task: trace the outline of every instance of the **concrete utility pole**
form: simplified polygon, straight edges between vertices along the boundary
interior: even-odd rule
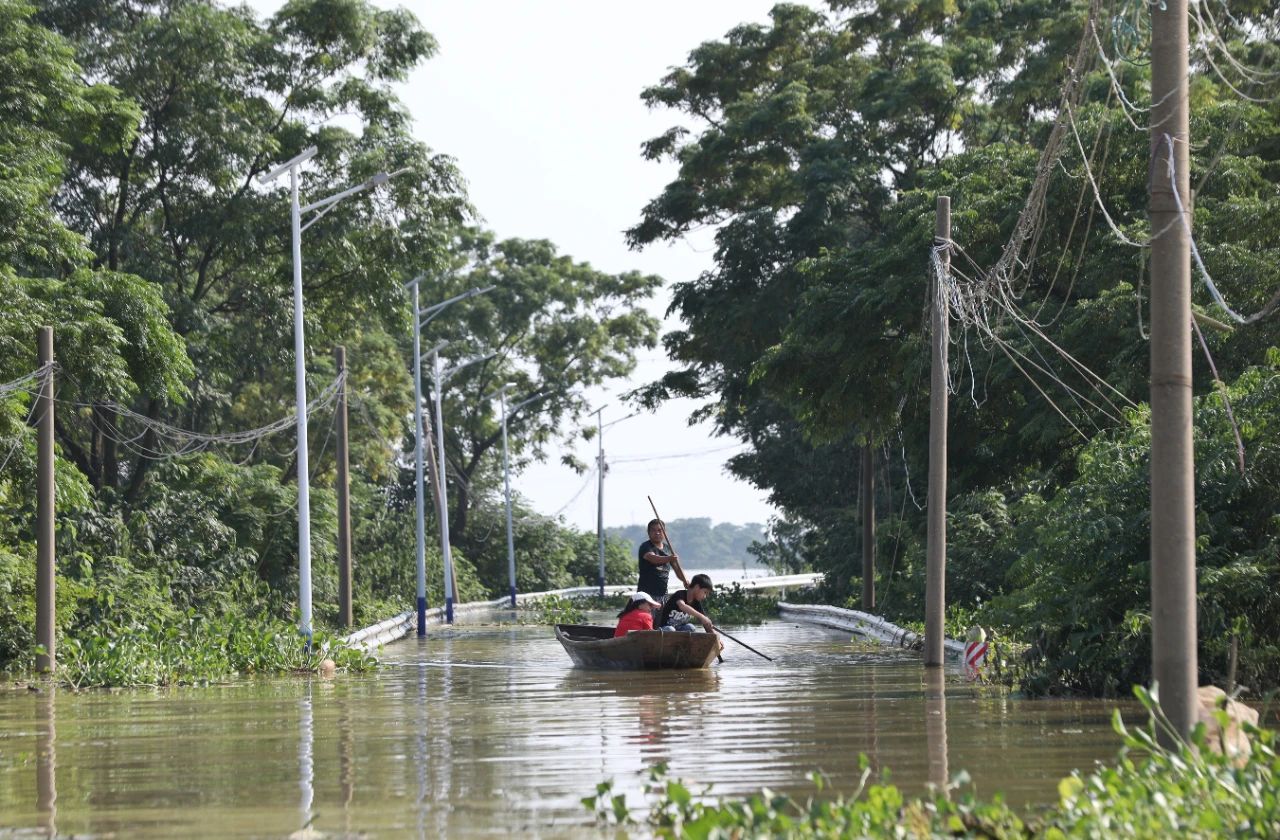
[[[45,651],[36,656],[37,671],[52,671],[56,663],[55,603],[55,494],[54,425],[53,328],[46,325],[38,330],[38,362],[44,372],[41,382],[37,410],[37,557],[36,580],[37,609],[36,620],[36,642]]]
[[[948,359],[947,330],[949,315],[945,289],[939,287],[940,279],[936,272],[932,272],[932,346],[930,438],[927,525],[927,563],[926,576],[924,665],[942,667],[944,660],[944,644],[946,535],[947,418]],[[935,241],[943,274],[949,273],[950,257],[944,246],[950,242],[950,198],[940,195],[937,199]]]
[[[602,412],[606,406],[601,406],[596,412],[598,431],[598,499],[597,524],[599,555],[599,594],[603,598],[605,594],[605,545],[603,523],[604,482],[605,466],[603,447],[603,435]]]
[[[1178,197],[1189,208],[1188,0],[1170,0],[1152,7],[1152,115],[1149,213],[1154,236],[1151,247],[1151,347],[1150,376],[1151,428],[1151,564],[1153,671],[1163,709],[1177,732],[1186,737],[1197,720],[1197,653],[1190,304],[1190,214],[1180,212]]]
[[[863,560],[862,569],[863,582],[862,597],[862,609],[867,612],[875,609],[875,519],[874,496],[875,489],[874,476],[874,455],[869,443],[862,449],[862,508],[861,512],[862,524]]]
[[[413,350],[414,378],[415,460],[415,528],[416,536],[415,553],[416,575],[416,635],[423,638],[426,634],[425,512],[424,514],[423,474],[424,426],[421,389],[422,376],[421,367],[421,347],[419,309],[419,284],[421,277],[410,282],[414,315]],[[437,495],[436,510],[441,509]]]
[[[346,351],[344,346],[337,346],[334,351],[337,373],[342,380],[335,405],[337,480],[338,525],[339,625],[344,628],[351,628],[354,624],[352,588],[351,524],[350,511],[348,416],[347,406]]]

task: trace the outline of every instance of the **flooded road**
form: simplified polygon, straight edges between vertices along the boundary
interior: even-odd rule
[[[806,774],[821,769],[838,792],[856,785],[860,752],[910,794],[965,768],[983,796],[1002,789],[1013,804],[1049,802],[1062,775],[1112,758],[1120,747],[1108,724],[1113,702],[1019,700],[951,674],[929,684],[916,656],[894,650],[861,651],[838,631],[777,621],[730,632],[778,660],[774,665],[729,642],[724,663],[702,672],[597,673],[575,670],[547,627],[462,625],[388,646],[375,674],[246,681],[226,686],[126,692],[0,691],[0,837],[57,835],[139,837],[321,837],[598,836],[579,800],[607,778],[639,805],[644,768],[668,761],[673,775],[723,794],[749,793],[763,786],[806,796],[812,789]]]

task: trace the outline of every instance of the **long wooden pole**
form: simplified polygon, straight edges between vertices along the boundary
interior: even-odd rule
[[[353,580],[351,541],[347,392],[346,374],[347,370],[345,346],[336,346],[334,352],[338,375],[342,378],[336,406],[337,443],[336,448],[337,473],[339,602],[339,625],[344,628],[351,628],[354,624],[352,586]]]
[[[1152,115],[1149,213],[1154,234],[1151,247],[1151,329],[1150,354],[1151,448],[1151,569],[1153,672],[1163,709],[1178,735],[1187,736],[1197,720],[1197,654],[1191,358],[1190,259],[1189,115],[1188,92],[1188,0],[1168,0],[1152,8]]]
[[[865,612],[875,609],[875,554],[876,548],[874,495],[875,491],[873,450],[869,443],[862,448],[862,508],[861,512],[862,526],[862,575],[863,579],[862,594],[862,607]]]
[[[52,327],[45,326],[40,328],[38,335],[38,363],[44,371],[39,391],[37,411],[37,526],[36,531],[37,553],[36,586],[37,603],[36,620],[36,641],[42,650],[36,657],[37,671],[52,671],[56,666],[55,587],[56,570],[55,533],[54,382],[52,366],[54,360]]]
[[[678,553],[670,539],[665,522],[659,514],[653,501],[651,496],[646,496],[649,502],[655,518],[661,522],[662,531],[664,540],[674,555]],[[677,576],[685,586],[687,590],[690,585],[689,581],[677,558],[673,563]],[[732,639],[750,650],[764,657],[764,655],[735,639]],[[723,663],[723,657],[717,652],[717,661]]]
[[[649,502],[655,518],[659,520],[662,524],[662,530],[664,539],[673,554],[678,554],[671,540],[665,524],[658,512],[651,496],[646,496]],[[677,575],[686,588],[690,585],[687,577],[678,559],[672,561]]]
[[[946,524],[948,347],[947,343],[948,309],[945,289],[939,287],[938,273],[931,270],[932,352],[929,468],[927,523],[927,565],[926,572],[924,665],[934,667],[942,667],[944,659]],[[935,247],[950,243],[950,201],[948,196],[937,196]],[[949,271],[950,259],[948,249],[940,247],[938,255],[944,275]]]

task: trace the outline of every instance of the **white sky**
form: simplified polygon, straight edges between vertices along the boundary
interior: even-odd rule
[[[643,205],[675,176],[674,166],[642,160],[639,144],[683,119],[673,112],[649,112],[638,96],[701,42],[722,37],[731,27],[746,21],[764,21],[776,0],[652,0],[646,3],[611,3],[583,0],[498,0],[494,2],[411,0],[399,4],[378,0],[378,5],[408,7],[439,42],[439,55],[424,64],[399,92],[414,118],[416,136],[436,151],[456,157],[482,221],[500,237],[548,238],[564,253],[608,272],[634,270],[661,275],[669,282],[650,308],[661,318],[669,302],[669,284],[691,279],[713,263],[710,233],[670,246],[657,245],[638,253],[627,249],[622,232],[637,222]],[[714,437],[707,425],[688,427],[686,418],[697,403],[679,400],[605,430],[606,459],[612,463],[605,485],[605,526],[632,524],[651,518],[646,495],[652,495],[664,518],[708,517],[717,522],[764,522],[773,511],[760,491],[727,475],[723,462],[738,449],[732,439]],[[512,483],[541,513],[562,513],[571,524],[593,530],[596,522],[596,486],[560,464],[558,450],[545,463],[530,467]],[[661,348],[642,352],[639,367],[631,379],[589,396],[593,406],[661,375],[668,367]],[[596,443],[580,443],[576,451],[582,461],[594,463]],[[616,403],[604,411],[605,423],[625,416],[631,409]],[[263,15],[279,7],[279,0],[252,0]],[[703,453],[692,457],[642,461],[626,460],[685,453]],[[662,332],[677,328],[678,321],[667,320]]]

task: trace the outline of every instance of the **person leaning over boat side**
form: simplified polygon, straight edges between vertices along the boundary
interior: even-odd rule
[[[706,604],[707,599],[713,591],[713,586],[708,574],[695,574],[687,589],[677,591],[668,596],[660,611],[657,625],[660,630],[677,630],[691,632],[695,631],[695,623],[700,624],[706,632],[714,632],[714,626],[709,616]]]
[[[653,610],[661,605],[647,593],[641,590],[631,594],[627,605],[619,615],[619,621],[614,632],[614,638],[624,636],[629,632],[639,630],[654,630]]]
[[[665,524],[659,519],[652,519],[647,526],[648,540],[640,545],[638,553],[639,578],[637,589],[648,594],[660,603],[666,597],[670,570],[674,566],[677,576],[686,587],[690,585],[679,562],[679,557],[672,551],[666,539]]]

